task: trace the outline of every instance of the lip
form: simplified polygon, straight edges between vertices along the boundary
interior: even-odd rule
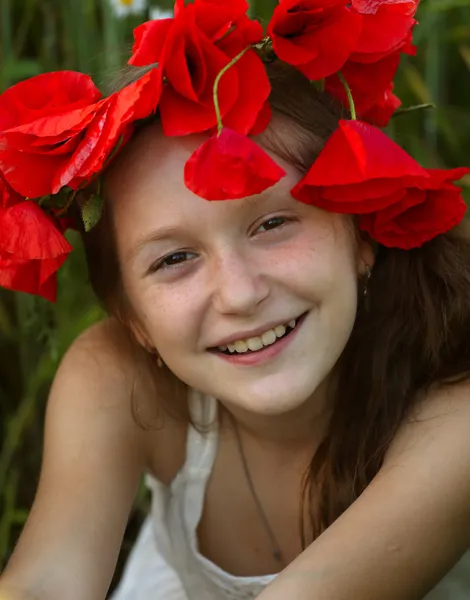
[[[210,350],[216,350],[220,346],[227,346],[234,343],[239,340],[247,340],[254,337],[257,337],[269,330],[274,328],[280,325],[285,325],[294,319],[296,320],[300,318],[299,316],[291,318],[284,321],[274,321],[265,325],[252,330],[247,330],[239,332],[238,333],[220,340],[216,343],[208,348]]]
[[[235,354],[225,354],[214,349],[210,351],[222,359],[235,365],[244,366],[260,365],[272,359],[281,353],[294,339],[301,328],[306,317],[310,313],[306,312],[301,315],[295,328],[288,336],[280,339],[272,345],[268,346],[261,350],[254,352]]]

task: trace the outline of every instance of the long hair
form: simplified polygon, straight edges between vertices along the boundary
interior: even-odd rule
[[[412,417],[413,409],[431,387],[468,378],[470,370],[470,241],[464,224],[412,251],[378,247],[366,303],[360,292],[356,321],[348,342],[336,367],[335,387],[330,391],[333,410],[327,434],[315,453],[305,477],[302,504],[301,534],[304,547],[324,531],[359,497],[381,468],[387,450],[403,420]],[[311,165],[345,113],[336,101],[310,84],[300,73],[277,60],[267,65],[272,85],[271,103],[276,119],[263,137],[263,143],[304,171]],[[106,207],[98,227],[83,235],[92,284],[98,297],[111,314],[124,313],[126,302],[115,246],[111,211]],[[119,88],[142,76],[142,69],[131,69],[120,78]],[[305,525],[305,506],[310,519],[308,535]],[[180,406],[181,413],[187,419],[187,407]],[[175,408],[174,401],[170,397],[166,405]]]

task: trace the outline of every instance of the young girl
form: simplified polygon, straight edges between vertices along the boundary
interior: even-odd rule
[[[52,600],[103,600],[107,594],[130,509],[143,472],[153,495],[152,506],[113,600],[288,600],[463,600],[470,597],[470,388],[470,241],[461,222],[465,208],[453,182],[467,171],[425,171],[377,129],[362,121],[345,120],[340,83],[352,101],[346,73],[354,80],[364,121],[378,114],[378,102],[367,105],[356,76],[376,63],[358,60],[374,27],[403,10],[401,34],[394,28],[393,53],[375,47],[377,63],[406,50],[414,19],[410,5],[379,4],[375,11],[339,3],[281,1],[263,41],[238,3],[198,0],[192,8],[177,2],[175,19],[147,24],[137,30],[131,77],[107,100],[69,92],[66,111],[57,108],[64,87],[27,82],[0,98],[0,125],[5,107],[31,106],[30,84],[52,99],[40,115],[14,116],[0,139],[0,170],[3,184],[2,251],[17,259],[5,223],[22,223],[20,209],[36,210],[28,198],[39,198],[48,226],[62,227],[60,201],[80,208],[86,225],[83,232],[92,283],[111,318],[85,332],[68,351],[57,374],[48,405],[43,466],[37,496],[29,519],[0,584],[1,598]],[[49,277],[27,279],[22,269],[32,268],[25,237],[13,278],[3,275],[2,284],[51,296]],[[307,29],[317,52],[308,62],[295,42]],[[67,253],[48,230],[49,262]],[[127,143],[110,165],[118,139]],[[311,81],[320,79],[331,91],[319,90]],[[269,81],[269,106],[260,90]],[[240,42],[257,48],[240,51]]]

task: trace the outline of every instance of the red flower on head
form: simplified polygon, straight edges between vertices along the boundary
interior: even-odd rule
[[[0,210],[8,208],[19,202],[24,200],[24,198],[12,189],[4,179],[0,171]]]
[[[361,120],[376,126],[377,127],[386,127],[394,113],[402,105],[401,101],[393,92],[394,86],[392,82],[385,92],[382,97],[378,99],[374,105],[366,112],[361,115]]]
[[[414,181],[417,191],[414,195],[415,205],[408,201],[411,196],[406,196],[399,202],[373,214],[362,215],[359,220],[360,228],[368,233],[374,239],[379,240],[381,244],[391,247],[398,247],[406,250],[420,246],[440,234],[448,231],[462,221],[466,212],[467,208],[462,196],[460,188],[452,183],[470,172],[467,168],[448,170],[428,170],[428,179]]]
[[[360,214],[370,213],[384,208],[396,202],[396,194],[402,194],[404,186],[403,182],[404,178],[417,177],[424,178],[428,177],[425,169],[379,129],[358,121],[347,121],[341,120],[338,128],[328,140],[319,156],[307,174],[292,191],[292,195],[300,201],[339,213]]]
[[[311,80],[318,80],[331,75],[340,70],[351,54],[356,46],[361,32],[362,17],[350,8],[345,0],[280,0],[266,31],[273,41],[273,49],[281,60],[294,66]]]
[[[186,164],[184,176],[186,186],[195,194],[207,200],[216,200],[239,199],[251,196],[262,192],[275,184],[286,174],[254,141],[244,136],[228,129],[223,129],[219,135],[214,135],[195,151]]]
[[[376,62],[370,63],[361,63],[348,61],[341,70],[341,72],[351,89],[356,107],[357,115],[362,119],[364,115],[374,107],[377,103],[381,102],[395,75],[399,65],[401,56],[398,51]],[[340,100],[347,107],[349,107],[347,96],[343,86],[337,74],[327,78],[325,88],[328,92]]]
[[[385,126],[396,108],[400,105],[398,99],[391,92],[391,86],[403,53],[414,54],[415,49],[412,45],[412,30],[416,22],[414,18],[418,4],[417,0],[353,0],[352,7],[362,18],[362,28],[360,37],[350,57],[341,70],[352,91],[358,116],[363,120]],[[326,80],[326,90],[342,101],[345,106],[349,106],[345,91],[337,75],[334,74]]]
[[[248,46],[260,42],[263,37],[263,29],[259,23],[250,19],[246,14],[249,6],[245,0],[232,0],[228,2],[224,0],[196,0],[188,8],[183,0],[177,0],[175,7],[175,17],[145,22],[134,30],[134,41],[133,54],[128,63],[135,66],[144,66],[156,63],[162,63],[168,36],[179,20],[184,20],[189,12],[197,29],[212,43],[219,49],[232,58]]]
[[[107,99],[99,100],[100,95],[87,76],[65,71],[41,75],[16,85],[0,96],[0,169],[8,183],[23,196],[34,198],[57,193],[64,185],[75,189],[102,168],[105,160],[113,150],[120,137],[128,135],[133,121],[148,116],[156,109],[160,79],[158,71],[152,70],[134,84]],[[35,98],[36,88],[41,93]],[[12,105],[16,111],[11,112]]]
[[[416,23],[415,16],[419,1],[413,0],[352,0],[352,6],[363,18],[361,35],[351,59],[355,62],[375,62],[398,51],[409,54],[414,54],[415,50],[411,43],[412,30]]]
[[[447,182],[457,174],[463,175],[467,170],[450,171],[447,176],[445,171],[434,172],[425,170],[410,156],[379,129],[357,121],[340,121],[338,130],[331,136],[317,160],[307,174],[292,191],[292,196],[301,201],[333,212],[360,215],[361,228],[368,230],[379,243],[390,243],[396,223],[409,223],[413,215],[419,217],[428,206],[433,207],[427,213],[422,225],[410,226],[395,236],[393,245],[402,248],[416,247],[450,228],[463,218],[462,201],[455,188]],[[408,217],[402,216],[407,211],[422,204],[421,209],[412,211]]]
[[[85,109],[101,99],[101,94],[92,81],[90,77],[81,73],[70,71],[62,71],[43,74],[26,80],[8,89],[1,95],[0,114],[0,131],[14,128],[21,124],[25,125],[36,121],[41,118],[61,114],[64,110],[73,111],[79,109]]]
[[[199,0],[184,7],[184,2],[178,2],[175,12],[175,18],[145,23],[135,30],[135,44],[130,64],[138,66],[159,63],[166,80],[160,105],[160,112],[164,134],[174,136],[206,131],[216,126],[217,122],[214,108],[213,91],[215,81],[219,73],[243,50],[263,39],[262,26],[245,15],[248,5],[244,0],[238,0],[228,3],[224,0]],[[271,88],[263,63],[254,50],[248,50],[241,59],[224,73],[219,86],[219,103],[224,125],[246,135],[266,121],[265,103],[269,96]]]
[[[20,201],[16,201],[0,209],[0,286],[8,289],[40,295],[51,301],[55,301],[57,288],[56,273],[65,260],[72,249],[52,220],[34,202],[24,200]],[[5,195],[5,187],[0,179],[0,196]]]
[[[68,162],[63,168],[57,171],[54,181],[56,191],[67,185],[73,189],[77,189],[85,184],[97,173],[107,166],[109,158],[114,152],[118,143],[120,150],[129,139],[134,130],[134,123],[150,116],[155,112],[161,96],[162,80],[160,70],[152,69],[137,81],[127,86],[120,91],[107,98],[100,112],[100,118],[96,119],[87,129],[83,142]]]

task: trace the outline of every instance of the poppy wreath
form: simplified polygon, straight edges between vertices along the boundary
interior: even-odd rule
[[[102,201],[99,194],[101,174],[130,139],[137,125],[158,112],[165,136],[178,136],[206,132],[209,138],[190,156],[183,173],[186,188],[208,201],[237,199],[259,194],[282,179],[286,173],[251,137],[266,130],[272,115],[269,100],[271,88],[263,60],[277,59],[290,65],[342,102],[350,110],[350,120],[341,120],[313,165],[290,193],[296,200],[334,212],[356,215],[359,227],[381,245],[411,250],[451,229],[463,219],[466,209],[457,181],[470,172],[468,168],[441,170],[423,168],[382,131],[402,102],[393,94],[393,81],[402,54],[415,54],[412,37],[419,0],[280,0],[266,29],[247,15],[249,6],[245,0],[195,0],[191,4],[176,0],[173,18],[150,21],[136,28],[130,66],[143,67],[140,79],[105,98],[87,75],[70,71],[46,73],[18,83],[0,95],[0,287],[41,295],[54,302],[57,289],[56,273],[72,249],[63,234],[69,225],[68,210],[82,191],[90,190],[80,205],[86,230],[94,226],[100,218]]]

